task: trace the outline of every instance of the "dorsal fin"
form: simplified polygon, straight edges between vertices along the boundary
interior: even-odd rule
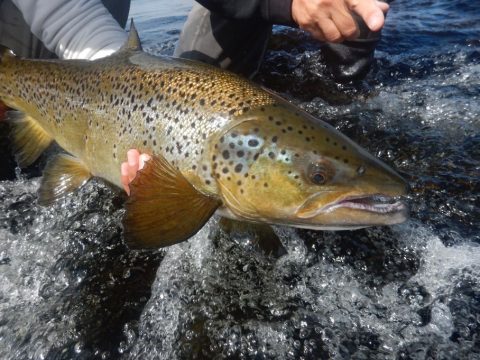
[[[8,48],[4,46],[0,45],[0,63],[6,61],[16,58],[16,56],[13,51]]]
[[[129,32],[129,36],[126,43],[125,43],[121,49],[121,50],[126,51],[142,51],[142,47],[140,39],[132,18]]]

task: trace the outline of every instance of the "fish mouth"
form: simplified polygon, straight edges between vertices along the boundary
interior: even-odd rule
[[[365,211],[380,214],[390,214],[407,211],[407,207],[401,196],[390,196],[378,194],[374,194],[376,195],[352,197],[348,197],[326,206],[319,210],[323,212],[329,212],[339,208],[347,208]]]
[[[408,208],[402,196],[391,196],[383,194],[374,194],[372,195],[350,196],[344,197],[332,203],[322,206],[316,207],[315,204],[317,196],[308,200],[297,212],[296,214],[299,218],[310,219],[323,214],[325,215],[340,209],[347,209],[356,210],[363,213],[369,213],[378,217],[386,217],[401,214],[406,216],[408,212]]]

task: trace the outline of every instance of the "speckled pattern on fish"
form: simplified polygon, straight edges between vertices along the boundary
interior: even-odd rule
[[[91,175],[101,177],[120,187],[120,165],[125,160],[128,149],[135,148],[156,157],[134,181],[132,195],[127,206],[127,219],[150,217],[150,222],[135,225],[146,231],[159,223],[154,217],[156,210],[161,209],[164,218],[172,220],[161,232],[183,227],[198,229],[217,207],[222,215],[235,219],[321,229],[342,229],[400,222],[406,220],[406,207],[396,197],[405,193],[406,185],[399,175],[328,124],[317,119],[283,99],[236,75],[207,65],[186,60],[152,56],[142,52],[135,30],[126,47],[113,56],[95,61],[25,60],[17,58],[7,50],[2,51],[0,66],[0,101],[22,113],[17,116],[15,135],[20,163],[28,166],[53,139],[74,157],[62,158],[47,168],[40,191],[40,199],[53,199],[85,183]],[[189,210],[196,212],[191,219],[198,215],[195,224],[186,225],[182,217],[189,218]],[[191,229],[184,236],[194,234]]]

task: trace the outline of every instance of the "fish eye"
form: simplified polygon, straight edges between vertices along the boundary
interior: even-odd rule
[[[318,172],[313,174],[312,174],[310,179],[311,179],[312,182],[317,185],[321,185],[325,183],[326,180],[324,175],[322,173]]]
[[[326,161],[321,161],[316,163],[310,164],[308,171],[308,177],[311,182],[316,185],[323,185],[333,177],[333,170],[330,164]]]

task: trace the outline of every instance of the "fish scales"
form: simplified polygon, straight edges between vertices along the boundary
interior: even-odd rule
[[[184,172],[199,170],[210,185],[214,185],[211,166],[204,155],[205,143],[215,131],[219,131],[232,116],[237,116],[261,105],[273,104],[275,100],[271,95],[252,86],[249,82],[225,72],[218,74],[207,66],[194,66],[188,61],[174,61],[165,57],[160,64],[158,59],[144,53],[110,58],[93,63],[75,62],[22,60],[9,71],[2,71],[2,94],[9,94],[3,101],[12,107],[31,114],[59,144],[63,148],[84,161],[94,175],[102,177],[119,186],[119,169],[128,149],[136,148],[143,152],[160,154]]]

